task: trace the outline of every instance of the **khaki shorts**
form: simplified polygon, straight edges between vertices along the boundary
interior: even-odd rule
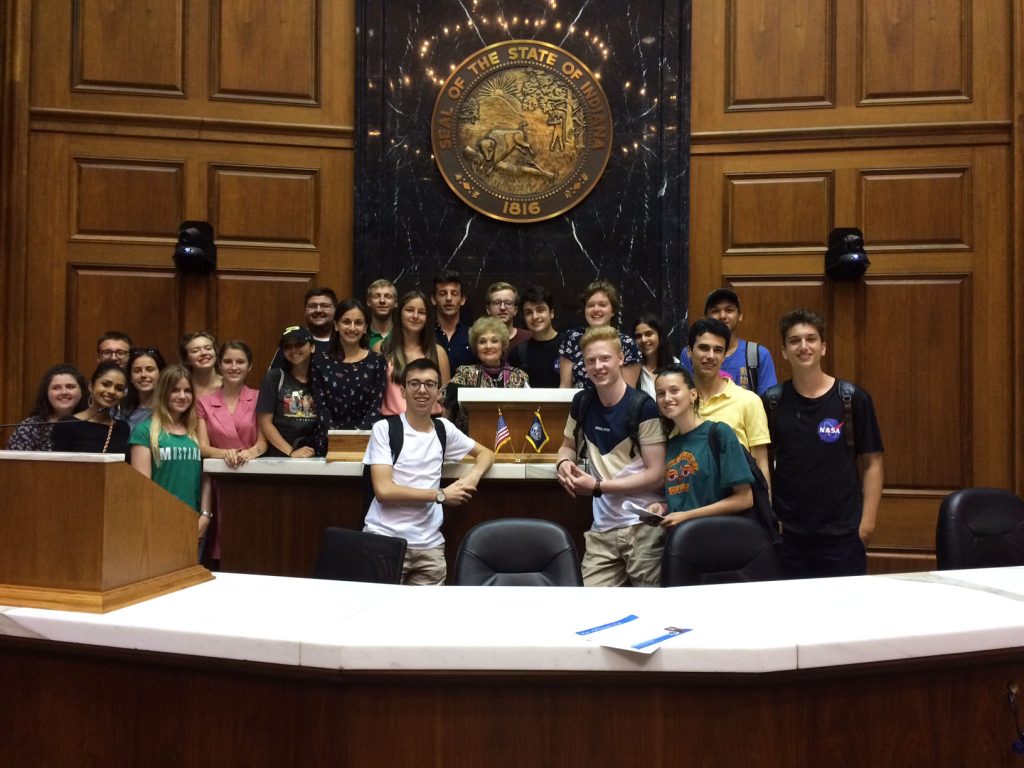
[[[586,549],[581,565],[585,586],[622,586],[629,582],[635,587],[659,587],[660,582],[664,536],[662,528],[641,523],[604,532],[586,531],[585,536]]]
[[[444,585],[447,569],[445,557],[445,549],[443,545],[438,547],[426,549],[407,549],[403,563],[402,584],[415,585]]]

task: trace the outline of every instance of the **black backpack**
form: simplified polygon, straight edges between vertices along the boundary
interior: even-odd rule
[[[384,417],[388,424],[389,445],[392,457],[392,466],[396,463],[404,444],[404,432],[400,415],[391,415]],[[372,481],[370,465],[364,465],[363,475],[364,497],[363,511],[364,516],[375,496]],[[442,461],[446,450],[446,443],[447,435],[444,426],[439,417],[431,417],[441,447]]]
[[[741,443],[739,446],[745,457],[754,480],[751,484],[753,495],[753,506],[749,509],[739,513],[754,521],[767,532],[773,544],[778,544],[781,540],[778,520],[772,507],[770,493],[766,479],[750,453]],[[708,443],[710,451],[714,457],[720,473],[720,459],[722,447],[718,432],[718,423],[711,422],[711,427],[708,431]]]
[[[575,420],[575,424],[573,436],[578,460],[584,460],[586,453],[586,439],[582,439],[583,425],[584,418],[596,396],[596,390],[592,388],[586,388],[575,394],[570,407],[570,413]],[[635,458],[640,448],[639,439],[640,412],[646,400],[650,400],[649,395],[641,390],[629,387],[630,398],[627,414],[627,424],[628,434],[631,442],[630,459]]]

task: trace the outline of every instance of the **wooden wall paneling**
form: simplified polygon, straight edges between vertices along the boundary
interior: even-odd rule
[[[728,0],[725,11],[727,18],[727,66],[719,71],[726,79],[726,111],[833,106],[835,98],[835,0],[795,0],[784,5],[765,0]]]
[[[832,173],[826,172],[763,174],[730,174],[727,178],[727,193],[724,207],[726,240],[725,255],[779,251],[793,252],[817,247],[822,242],[822,235],[831,229],[834,188]]]
[[[242,272],[220,272],[216,275],[217,313],[214,324],[221,342],[237,338],[246,341],[254,350],[254,367],[249,379],[250,386],[258,387],[262,377],[274,356],[282,330],[289,325],[303,323],[303,298],[305,291],[314,285],[316,275],[299,273],[277,274],[249,274]]]
[[[24,417],[22,401],[33,396],[35,381],[28,395],[23,395],[22,362],[25,339],[26,314],[25,287],[28,272],[26,243],[29,166],[28,114],[29,84],[24,74],[28,70],[31,24],[31,6],[28,0],[13,0],[0,4],[0,130],[0,273],[3,283],[0,293],[0,317],[5,329],[0,338],[0,421],[10,423]],[[7,435],[0,429],[0,445],[6,445]]]
[[[97,333],[118,325],[139,341],[158,344],[169,358],[181,332],[203,329],[248,340],[256,350],[272,350],[284,325],[302,321],[302,294],[311,284],[329,284],[343,297],[351,292],[352,152],[317,148],[40,133],[35,138],[32,195],[34,213],[31,248],[36,260],[27,292],[31,301],[54,308],[49,326],[40,328],[41,347],[28,352],[22,379],[25,393],[32,393],[40,371],[67,355],[89,370],[94,362],[92,347]],[[205,219],[214,224],[218,243],[218,272],[211,277],[175,276],[171,259],[179,222],[186,219]],[[259,287],[255,297],[240,294],[238,286]],[[248,322],[234,322],[244,313]]]
[[[1024,4],[1014,3],[1012,24],[1014,58],[1012,83],[1013,103],[1012,165],[1013,169],[1011,225],[1012,256],[1011,260],[1012,268],[1010,276],[1014,299],[1012,334],[1015,362],[1013,370],[1016,379],[1015,388],[1013,428],[1017,436],[1013,447],[1016,458],[1015,467],[1015,485],[1018,493],[1024,496],[1024,298],[1024,211]]]
[[[691,89],[693,142],[722,140],[734,130],[777,140],[796,135],[816,135],[815,129],[841,129],[844,134],[866,134],[875,126],[886,126],[889,134],[903,126],[946,124],[947,129],[962,130],[967,124],[1000,121],[1008,127],[1012,115],[1011,72],[1014,1],[937,0],[930,2],[875,0],[808,0],[783,4],[734,0],[726,3],[695,3],[692,12],[693,79]]]
[[[915,101],[969,101],[972,96],[972,52],[971,19],[976,3],[971,0],[933,0],[923,3],[912,0],[862,0],[861,33],[861,104],[885,102],[906,104]]]
[[[972,368],[957,364],[967,356],[970,335],[970,283],[966,276],[875,278],[869,276],[864,285],[862,309],[854,324],[863,331],[857,350],[860,363],[855,367],[858,382],[872,393],[886,449],[886,487],[907,490],[924,489],[948,492],[971,484],[972,468],[970,406],[974,402]]]
[[[1021,422],[1013,423],[1013,380],[1022,374],[1020,367],[1014,371],[1012,350],[1014,307],[1022,301],[1021,292],[1013,293],[1013,267],[1010,221],[1011,210],[1009,193],[1012,153],[1009,147],[978,148],[974,154],[975,193],[972,207],[975,219],[973,230],[971,312],[969,326],[970,344],[962,364],[970,367],[975,380],[976,399],[972,413],[972,451],[974,458],[972,484],[1011,488],[1013,481],[1014,432],[1021,432]],[[1020,250],[1016,258],[1019,269]]]
[[[320,101],[320,2],[316,0],[294,0],[286,4],[264,0],[247,0],[227,2],[211,0],[211,98],[289,103],[299,105],[318,105]]]
[[[96,338],[108,329],[122,330],[130,335],[137,346],[156,346],[170,363],[177,359],[177,344],[181,325],[176,298],[178,292],[177,275],[173,269],[109,268],[71,263],[67,265],[68,278],[67,303],[66,358],[74,361],[88,378],[95,365]]]
[[[183,0],[134,0],[130,3],[95,0],[74,0],[72,4],[72,90],[118,92],[181,97],[185,95],[185,49],[186,32],[185,5]]]
[[[210,164],[211,177],[209,206],[210,220],[218,222],[217,243],[246,242],[274,243],[315,250],[319,242],[320,185],[318,171],[313,169],[229,166]]]
[[[107,240],[149,238],[158,238],[165,241],[170,233],[176,233],[178,225],[185,217],[185,162],[158,162],[94,157],[72,157],[72,164],[69,236],[72,240],[102,239]]]
[[[146,116],[165,115],[164,128],[178,125],[207,131],[261,130],[280,138],[295,135],[349,135],[354,123],[355,31],[355,0],[301,0],[291,3],[251,0],[227,3],[217,0],[129,3],[119,0],[39,0],[32,4],[34,47],[47,55],[31,57],[32,107],[77,119],[91,112],[110,120],[136,123]]]
[[[890,250],[904,249],[935,250],[970,250],[972,246],[971,226],[973,222],[971,176],[969,167],[905,168],[875,171],[869,170],[861,172],[860,211],[857,218],[863,231],[870,234],[872,245]]]
[[[22,383],[22,402],[17,404],[17,411],[24,415],[41,374],[50,366],[60,362],[76,363],[65,356],[72,354],[65,341],[67,290],[66,258],[62,256],[68,234],[67,228],[69,205],[69,142],[66,136],[33,134],[30,145],[28,225],[26,236],[26,277],[23,301],[31,323],[33,344],[25,344],[20,375]]]

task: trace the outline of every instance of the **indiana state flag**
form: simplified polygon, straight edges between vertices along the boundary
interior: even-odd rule
[[[494,450],[496,454],[504,445],[511,442],[511,437],[509,429],[499,408],[498,414],[498,418],[494,443]]]
[[[536,410],[534,419],[526,436],[527,441],[534,449],[538,454],[549,441],[549,437],[545,429],[540,415],[540,411]]]

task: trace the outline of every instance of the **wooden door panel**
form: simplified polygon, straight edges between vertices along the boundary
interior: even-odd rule
[[[303,298],[305,291],[314,286],[314,275],[296,273],[284,274],[255,274],[231,273],[217,275],[217,308],[215,325],[221,342],[231,339],[244,339],[254,350],[254,367],[249,379],[250,386],[258,387],[263,374],[273,359],[282,330],[289,325],[303,323]]]
[[[891,491],[930,490],[945,493],[971,484],[973,459],[970,447],[971,428],[967,404],[975,402],[970,368],[960,364],[967,352],[970,282],[964,277],[937,278],[924,276],[892,279],[870,278],[865,281],[862,316],[863,340],[858,346],[858,381],[873,395],[886,449],[885,462],[886,487]]]
[[[96,339],[104,331],[114,329],[128,333],[136,346],[156,346],[170,363],[177,359],[178,329],[180,325],[177,297],[177,275],[174,270],[121,269],[74,264],[68,264],[67,330],[66,335],[67,352],[65,357],[79,367],[88,378],[96,363]]]
[[[938,503],[950,490],[971,485],[1013,486],[1012,430],[1007,427],[1012,411],[1012,359],[1005,340],[1012,323],[1011,269],[1006,222],[1011,215],[1007,192],[1010,155],[1006,145],[974,146],[850,147],[808,152],[725,152],[694,155],[691,220],[691,319],[701,313],[708,290],[726,284],[738,291],[743,307],[742,336],[770,345],[782,380],[790,374],[779,352],[777,318],[796,306],[807,306],[824,315],[828,325],[826,371],[864,385],[873,395],[885,443],[885,487],[875,547],[909,553],[932,550]],[[861,226],[872,263],[865,279],[856,283],[833,283],[823,276],[823,257],[828,231],[831,226]]]

